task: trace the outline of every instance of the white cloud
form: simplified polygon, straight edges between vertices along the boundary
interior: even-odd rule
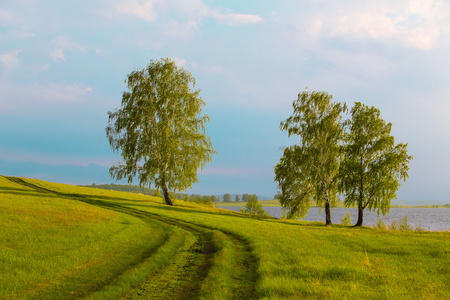
[[[162,1],[156,0],[148,0],[144,1],[134,0],[127,0],[125,1],[121,1],[115,6],[116,10],[119,15],[127,15],[135,17],[143,20],[152,22],[156,20],[157,15],[155,5]]]
[[[5,26],[15,23],[16,23],[22,20],[22,17],[8,10],[4,9],[0,9],[0,25]]]
[[[227,25],[234,26],[241,25],[258,23],[263,21],[263,20],[260,16],[256,15],[246,14],[215,14],[215,17],[218,21],[223,23]]]
[[[58,84],[52,83],[48,83],[50,84],[42,85],[34,84],[32,88],[39,98],[41,98],[44,102],[57,103],[65,103],[78,102],[82,100],[86,94],[92,92],[93,89],[90,87],[75,83],[71,85]]]
[[[176,62],[175,63],[178,67],[182,67],[182,68],[186,67],[187,63],[186,59],[175,57],[173,57],[172,60]]]
[[[49,50],[49,54],[55,62],[62,61],[66,60],[65,59],[65,52],[68,51],[77,51],[86,52],[88,48],[88,47],[84,46],[72,41],[67,38],[67,35],[62,35],[64,36],[59,36],[52,41],[51,43],[52,47],[50,51]]]
[[[16,68],[19,64],[19,60],[18,55],[21,51],[22,50],[12,50],[14,51],[3,52],[5,53],[0,53],[0,61],[3,65],[3,69],[5,73],[6,73]]]
[[[159,13],[167,15],[172,11],[177,13],[179,18],[186,19],[186,21],[182,22],[171,20],[165,22],[165,25],[174,27],[173,23],[177,23],[183,26],[187,26],[191,29],[196,29],[200,21],[207,17],[211,17],[222,23],[233,26],[257,23],[264,20],[259,16],[251,14],[225,13],[220,12],[218,9],[211,8],[205,4],[200,0],[188,0],[182,1],[168,0],[164,1],[158,0],[120,0],[115,7],[116,13],[119,15],[126,15],[135,17],[145,21],[152,22],[156,22]]]
[[[443,31],[448,31],[449,27],[450,13],[450,6],[442,1],[429,0],[427,1],[406,1],[384,4],[379,2],[375,2],[371,5],[358,5],[354,6],[350,3],[338,13],[334,10],[329,10],[321,13],[311,22],[309,34],[313,35],[324,34],[332,36],[343,36],[357,39],[369,37],[373,39],[385,42],[391,39],[400,41],[404,46],[425,50],[434,48]]]
[[[165,35],[168,36],[176,38],[180,40],[186,40],[191,38],[194,31],[198,29],[198,25],[196,21],[192,20],[185,22],[178,22],[172,21],[164,23],[162,26],[164,30]]]

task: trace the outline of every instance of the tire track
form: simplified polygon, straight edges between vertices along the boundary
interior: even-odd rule
[[[232,279],[233,283],[231,289],[232,299],[257,299],[256,284],[258,280],[257,265],[257,259],[247,241],[234,233],[202,225],[187,222],[155,213],[141,210],[101,199],[109,197],[93,196],[79,194],[71,194],[58,192],[39,186],[16,177],[5,177],[11,181],[43,193],[49,193],[61,197],[84,202],[93,205],[130,215],[138,218],[146,222],[158,221],[171,226],[175,226],[184,231],[186,235],[192,235],[196,241],[189,245],[185,245],[186,249],[180,249],[171,259],[169,264],[151,273],[148,279],[124,295],[122,299],[199,299],[202,282],[206,277],[211,266],[214,252],[212,237],[212,230],[219,230],[232,242],[236,250],[234,271]],[[142,262],[152,257],[142,257]],[[128,267],[136,267],[138,263]]]

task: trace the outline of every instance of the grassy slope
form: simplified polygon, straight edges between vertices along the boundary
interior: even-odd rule
[[[216,251],[212,255],[208,274],[204,277],[199,295],[205,298],[227,298],[231,296],[230,285],[240,284],[232,281],[233,273],[239,272],[243,286],[252,284],[256,278],[247,278],[253,274],[240,267],[257,262],[257,275],[256,292],[259,297],[268,299],[287,298],[385,299],[394,298],[445,298],[449,293],[449,270],[450,232],[383,232],[367,228],[325,227],[319,223],[254,219],[245,215],[212,208],[202,208],[178,200],[176,207],[168,207],[151,197],[76,187],[30,180],[25,180],[61,194],[40,192],[12,182],[0,176],[0,270],[0,298],[40,296],[83,295],[86,285],[96,292],[89,297],[98,298],[125,293],[149,276],[147,269],[154,270],[168,262],[157,263],[157,246],[166,247],[169,254],[164,257],[176,256],[173,244],[188,245],[193,241],[181,241],[186,235],[180,233],[179,222],[169,227],[162,220],[184,221],[208,230],[214,229],[211,240]],[[125,212],[136,211],[147,212],[147,219],[106,209],[110,204],[126,208]],[[147,249],[146,260],[142,259],[142,249]],[[156,285],[161,277],[151,276]],[[97,282],[90,284],[93,278],[97,278]]]

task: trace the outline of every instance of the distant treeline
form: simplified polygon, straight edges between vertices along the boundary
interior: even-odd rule
[[[450,204],[440,205],[435,204],[433,205],[393,205],[390,207],[395,208],[450,208]]]
[[[247,202],[250,198],[254,199],[258,199],[258,196],[254,195],[244,194],[240,197],[238,194],[234,194],[233,197],[229,194],[219,195],[221,196],[211,195],[190,194],[182,193],[176,193],[170,192],[171,197],[180,200],[206,204],[212,203],[225,202]],[[90,185],[81,185],[79,186],[94,188],[109,190],[126,192],[135,193],[158,197],[162,197],[159,190],[149,188],[141,187],[137,185],[109,184],[95,184]]]

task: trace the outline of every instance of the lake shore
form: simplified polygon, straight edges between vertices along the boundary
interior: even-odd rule
[[[450,208],[450,204],[440,205],[435,204],[425,205],[410,205],[400,204],[398,205],[392,205],[391,208]],[[218,207],[218,206],[222,207],[229,206],[235,206],[244,207],[246,204],[246,202],[236,202],[232,201],[234,202],[224,202],[214,203],[214,206]],[[262,200],[258,201],[263,205],[261,206],[272,207],[281,207],[280,203],[275,199],[271,200]],[[346,207],[342,204],[344,203],[339,203],[336,207],[344,208]],[[310,207],[318,207],[314,205],[313,205]]]

